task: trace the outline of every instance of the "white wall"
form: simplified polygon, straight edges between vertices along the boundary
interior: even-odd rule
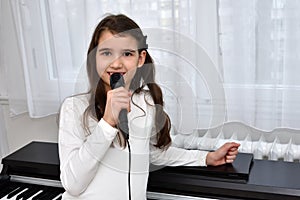
[[[9,109],[8,105],[4,105],[4,115],[7,132],[7,136],[8,142],[9,152],[12,152],[25,145],[32,141],[40,141],[57,142],[58,134],[58,125],[56,121],[56,114],[48,117],[37,119],[33,119],[28,116],[28,114],[23,114],[13,118],[9,117]]]

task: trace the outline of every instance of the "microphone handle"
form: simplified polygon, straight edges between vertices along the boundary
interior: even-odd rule
[[[128,113],[126,109],[122,109],[119,114],[119,128],[121,131],[125,139],[129,139],[129,131],[128,122],[127,113]]]
[[[119,121],[118,126],[122,133],[125,139],[128,140],[129,138],[129,129],[128,124],[127,111],[126,109],[122,109],[119,114]],[[125,82],[123,77],[122,74],[118,73],[113,73],[110,78],[110,85],[112,89],[119,88],[119,87],[123,87],[125,86]]]

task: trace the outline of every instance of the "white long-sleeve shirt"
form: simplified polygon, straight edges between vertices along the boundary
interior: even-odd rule
[[[91,131],[90,136],[85,133],[82,120],[83,114],[88,105],[88,95],[80,95],[73,97],[67,98],[62,105],[61,109],[59,129],[59,153],[60,159],[61,181],[66,191],[63,195],[63,199],[75,199],[96,200],[94,199],[124,200],[128,199],[128,164],[129,160],[128,147],[124,148],[120,147],[117,137],[116,137],[118,130],[111,126],[102,119],[98,122],[91,117],[89,119],[89,127]],[[192,166],[206,166],[206,160],[207,152],[194,150],[186,150],[173,147],[169,147],[166,151],[153,147],[156,143],[154,119],[155,117],[155,110],[153,106],[148,103],[153,101],[147,91],[133,96],[133,104],[131,101],[131,110],[128,114],[129,128],[129,140],[131,148],[131,194],[132,200],[139,200],[146,199],[146,192],[149,169],[150,162],[156,165],[179,166],[179,165]]]

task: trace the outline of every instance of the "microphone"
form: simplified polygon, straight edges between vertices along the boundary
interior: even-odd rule
[[[128,140],[129,138],[129,128],[128,126],[127,109],[122,109],[119,114],[119,121],[118,126],[122,133],[125,139]],[[110,83],[111,89],[120,88],[118,87],[123,87],[125,86],[125,82],[123,77],[121,73],[113,73],[110,77]]]

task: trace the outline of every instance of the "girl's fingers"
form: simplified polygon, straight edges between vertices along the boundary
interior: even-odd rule
[[[109,91],[115,94],[124,94],[126,96],[131,96],[132,92],[131,92],[127,90],[123,87],[119,87],[121,88],[116,88],[116,89]]]
[[[235,147],[232,148],[228,150],[230,151],[234,152],[232,151],[237,151],[239,149]]]
[[[238,154],[238,150],[234,150],[236,151],[229,151],[228,150],[227,155],[237,155]]]
[[[226,158],[226,160],[235,160],[236,159],[236,155],[229,155],[231,156],[227,155]]]
[[[123,108],[128,108],[128,106],[130,102],[131,92],[128,91],[124,88],[119,88],[109,91],[109,95],[108,95],[109,97],[112,101],[112,105],[115,106],[115,104],[128,104],[124,106],[125,105],[120,106]]]
[[[123,87],[108,91],[107,94],[107,102],[104,115],[104,119],[106,119],[106,121],[109,121],[111,125],[115,125],[117,123],[118,119],[119,113],[122,109],[128,109],[126,110],[130,111],[130,106],[131,92],[130,92]]]
[[[234,161],[235,160],[226,159],[226,163],[233,163]]]

